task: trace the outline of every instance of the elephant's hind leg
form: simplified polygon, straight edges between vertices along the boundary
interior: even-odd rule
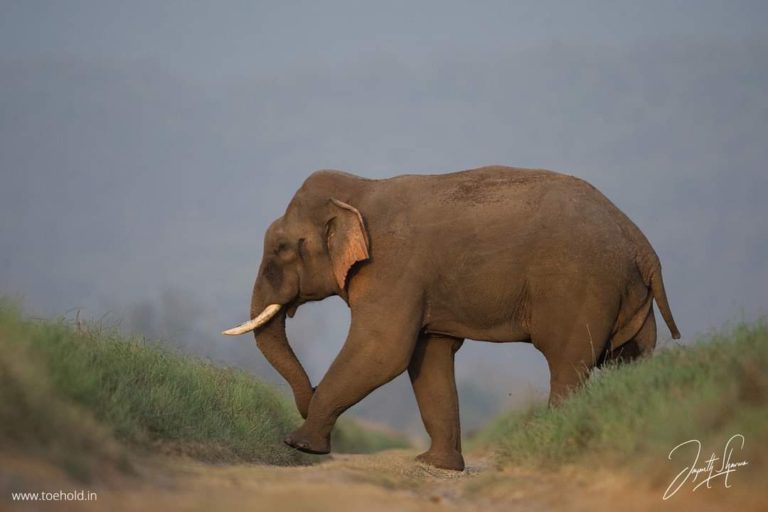
[[[440,335],[425,334],[420,337],[411,360],[408,370],[416,398],[425,427],[431,439],[431,446],[428,451],[418,456],[418,460],[440,468],[460,471],[464,469],[464,462],[461,452],[459,406],[454,373],[454,355],[463,343],[462,339]]]
[[[605,314],[595,305],[588,304],[583,309],[560,307],[561,312],[557,318],[543,319],[532,326],[531,337],[533,344],[545,355],[550,371],[550,388],[549,405],[557,405],[588,378],[590,372],[596,365],[607,343],[612,326],[612,313]],[[590,311],[590,305],[596,312]],[[553,312],[559,308],[552,308]]]
[[[620,363],[630,362],[641,358],[650,356],[655,347],[657,339],[657,332],[655,318],[653,308],[650,308],[646,319],[637,334],[630,340],[613,350],[609,351],[606,355],[605,361]]]

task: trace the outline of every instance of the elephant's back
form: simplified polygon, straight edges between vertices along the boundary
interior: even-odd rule
[[[548,170],[490,166],[471,170],[439,175],[406,175],[382,181],[372,199],[370,220],[372,230],[396,236],[397,244],[406,243],[414,257],[422,254],[431,259],[437,250],[450,265],[452,258],[460,257],[466,262],[492,257],[528,266],[543,261],[581,257],[584,265],[623,262],[633,264],[642,235],[630,220],[598,190],[587,182],[572,176]],[[507,252],[499,258],[498,252]]]
[[[404,222],[418,232],[423,227],[420,237],[443,227],[457,234],[469,233],[479,240],[486,231],[491,240],[498,230],[523,237],[528,231],[538,238],[552,238],[557,233],[574,238],[581,237],[589,231],[604,242],[606,237],[626,236],[620,225],[631,221],[597,189],[583,179],[549,170],[491,166],[440,175],[407,175],[389,180],[385,195],[390,213],[397,213],[408,218]]]
[[[508,202],[531,187],[549,182],[570,178],[566,175],[552,171],[541,169],[518,168],[503,166],[486,166],[479,168],[443,174],[413,175],[404,175],[380,181],[390,193],[394,192],[404,199],[409,198],[416,200],[415,204],[435,209],[442,205],[444,209],[468,207],[472,206],[481,208],[485,206]]]

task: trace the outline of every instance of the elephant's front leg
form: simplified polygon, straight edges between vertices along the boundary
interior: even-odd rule
[[[431,439],[431,446],[428,451],[418,456],[418,460],[440,468],[460,471],[464,469],[464,462],[461,450],[459,406],[454,374],[454,355],[463,343],[462,339],[442,335],[426,334],[419,339],[409,367],[409,374],[417,401],[425,427]]]
[[[302,451],[321,454],[330,452],[330,434],[339,415],[374,390],[405,371],[411,358],[421,325],[421,313],[417,301],[409,307],[408,301],[400,300],[396,306],[386,307],[382,304],[360,307],[353,311],[349,335],[342,349],[317,387],[310,402],[307,419],[300,428],[286,437],[285,443]]]

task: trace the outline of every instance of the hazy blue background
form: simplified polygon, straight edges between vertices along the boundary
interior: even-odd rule
[[[265,228],[283,209],[304,178],[317,168],[337,168],[372,177],[457,170],[492,163],[551,168],[587,178],[629,214],[652,241],[663,263],[668,294],[679,326],[688,338],[728,321],[754,317],[768,310],[768,136],[768,3],[735,1],[553,2],[40,2],[0,2],[0,293],[20,297],[31,315],[72,315],[79,307],[87,317],[103,321],[276,379],[250,338],[222,338],[218,331],[245,319]],[[499,407],[546,395],[548,378],[544,360],[531,346],[470,343],[457,356],[466,429],[472,429]],[[348,326],[348,311],[339,299],[304,307],[288,328],[296,348],[316,382],[337,352]],[[418,433],[421,426],[406,378],[374,392],[355,412]]]

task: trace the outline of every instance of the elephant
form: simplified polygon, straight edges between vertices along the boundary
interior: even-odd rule
[[[680,337],[666,297],[659,258],[639,228],[596,188],[580,178],[547,170],[491,166],[447,174],[398,176],[386,179],[367,179],[339,171],[321,170],[310,175],[295,194],[283,215],[270,225],[264,237],[263,256],[252,291],[249,321],[222,333],[234,336],[254,331],[257,347],[291,387],[303,424],[284,439],[286,444],[305,453],[324,454],[330,451],[330,434],[339,415],[378,388],[407,370],[431,446],[417,460],[444,469],[463,470],[458,402],[453,359],[465,339],[493,342],[529,342],[545,356],[550,374],[550,405],[557,405],[596,368],[608,361],[630,361],[651,354],[657,337],[653,300],[675,339]],[[288,342],[284,324],[302,304],[335,295],[341,297],[351,310],[350,328],[343,347],[315,389]]]

